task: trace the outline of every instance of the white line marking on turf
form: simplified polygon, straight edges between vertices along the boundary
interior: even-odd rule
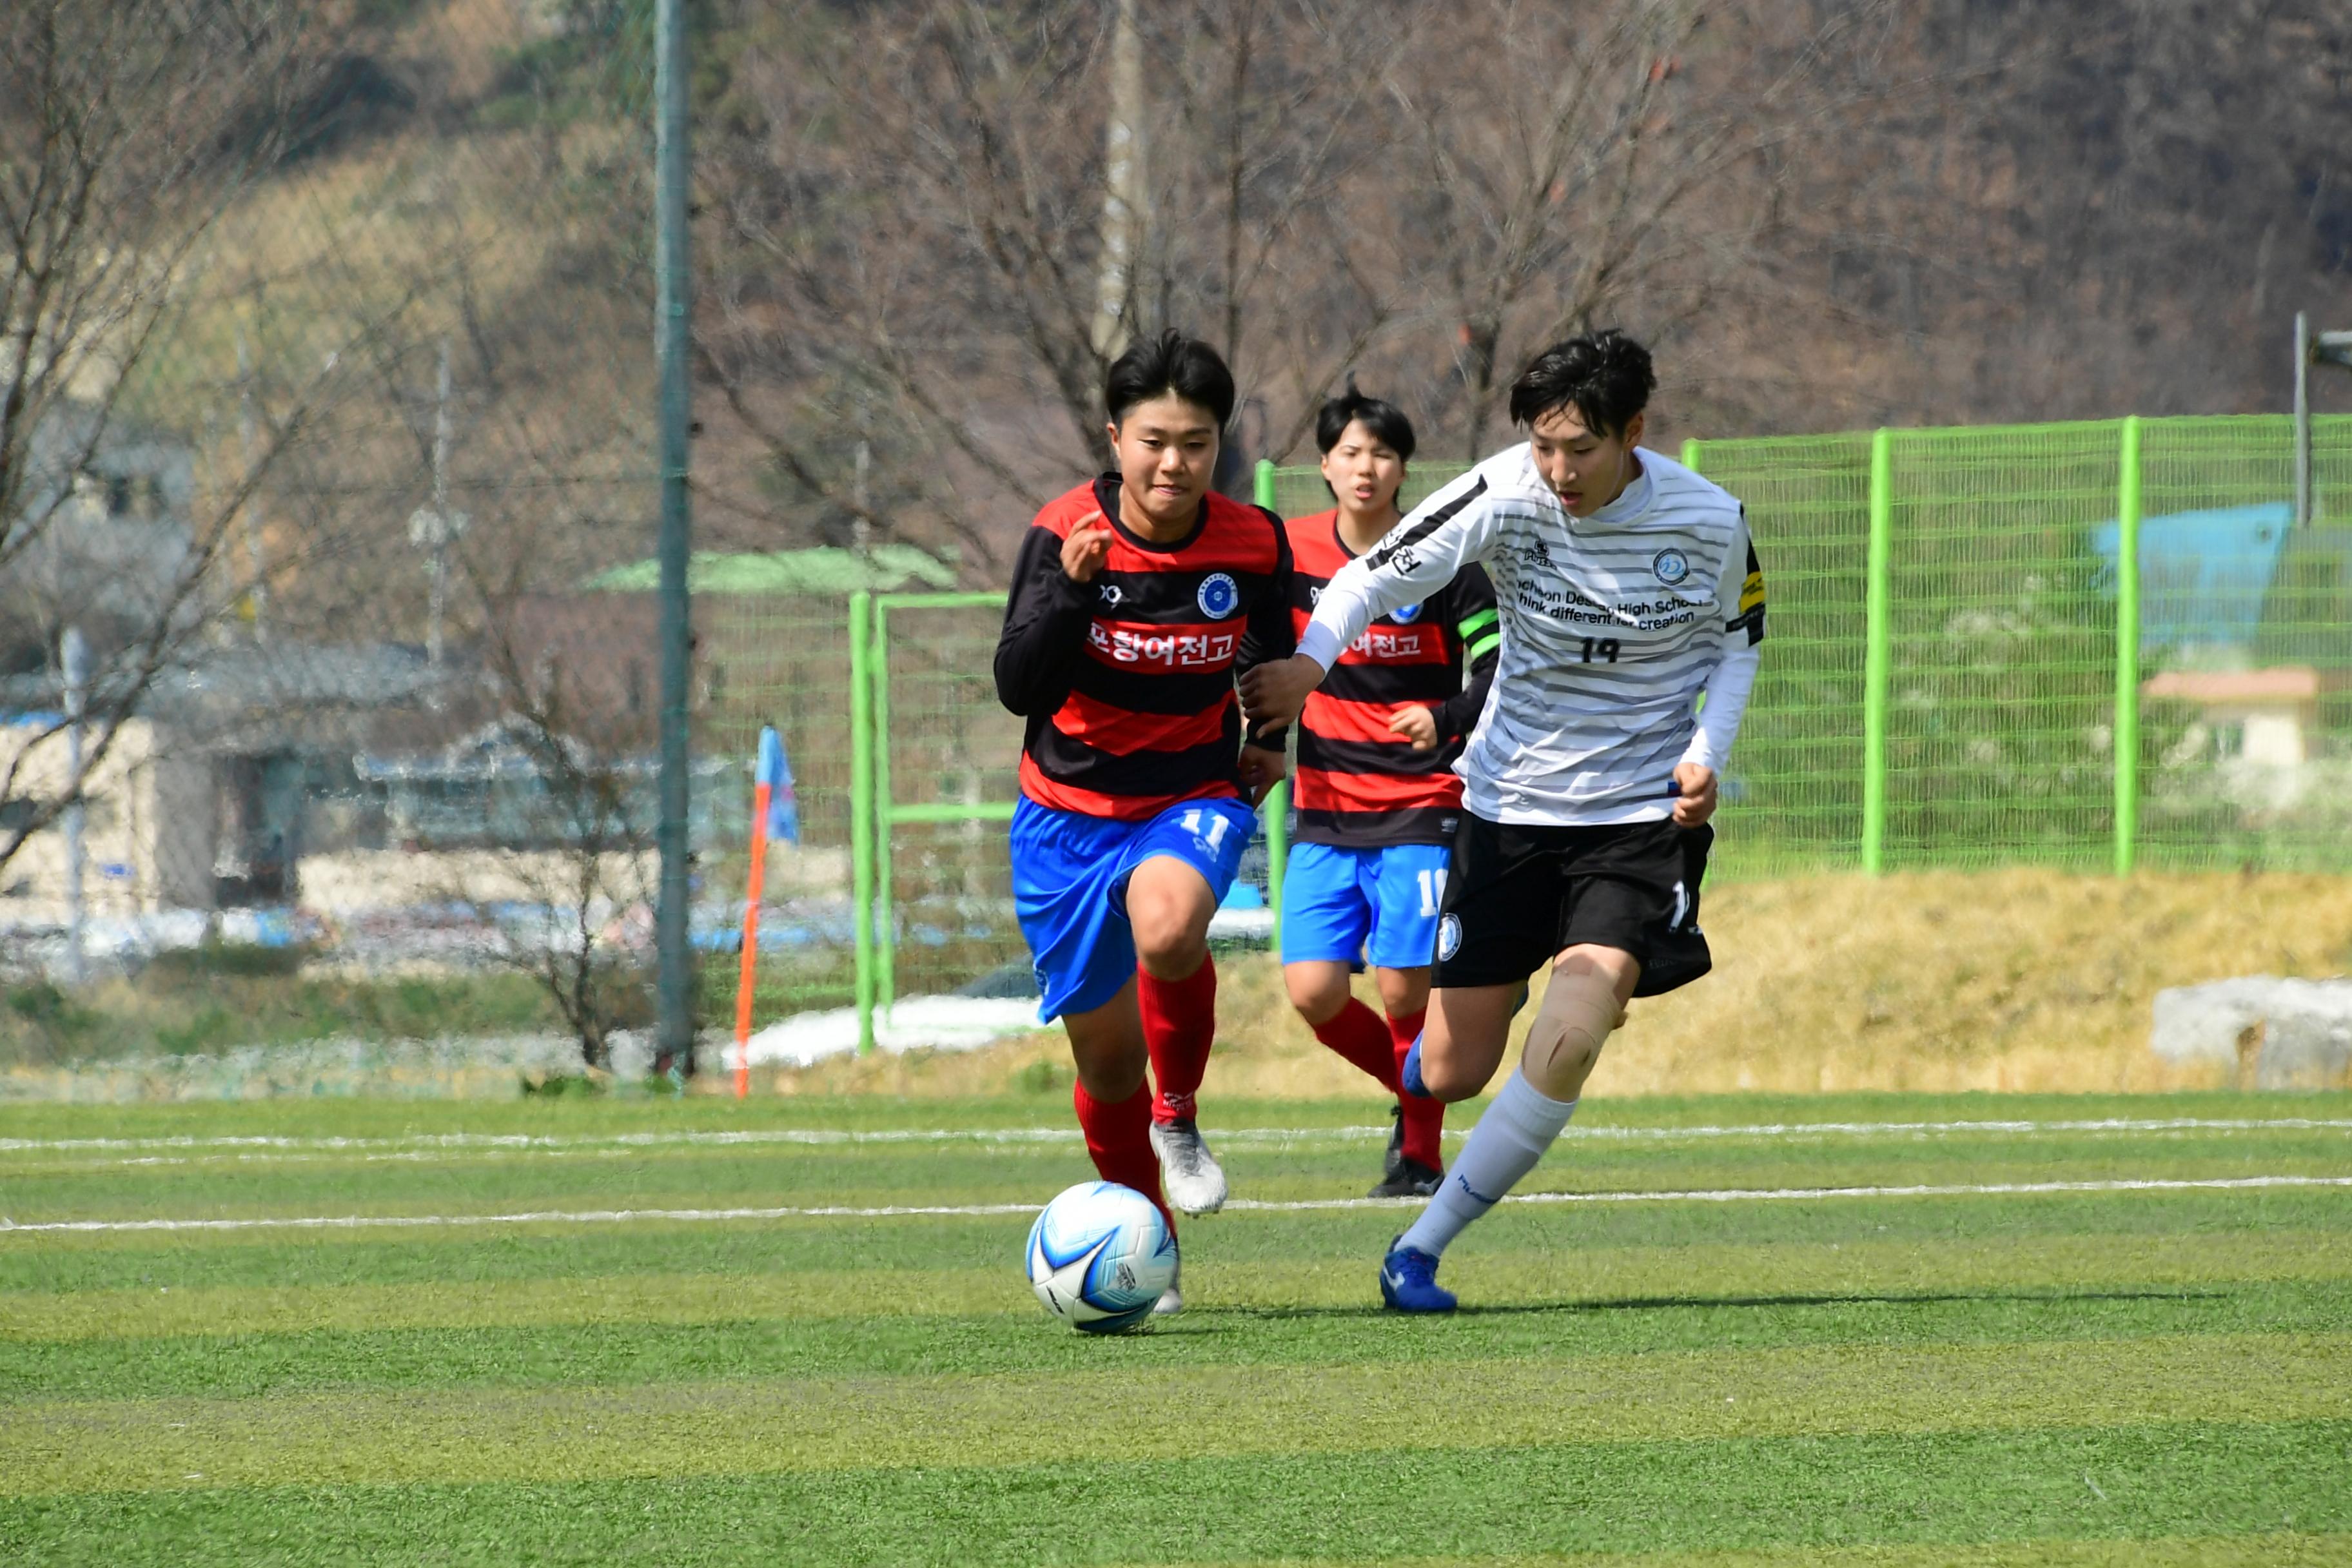
[[[445,1133],[388,1137],[196,1136],[59,1139],[0,1138],[0,1153],[56,1153],[149,1151],[224,1152],[210,1158],[254,1162],[288,1161],[338,1154],[367,1160],[424,1161],[480,1153],[610,1153],[664,1148],[956,1143],[1071,1146],[1081,1140],[1076,1128],[1033,1127],[1003,1129],[783,1129],[583,1134]],[[1580,1141],[1671,1142],[1685,1140],[1839,1137],[2169,1132],[2178,1131],[2352,1131],[2352,1118],[2115,1119],[2049,1121],[1844,1121],[1649,1127],[1570,1126],[1562,1136]],[[1214,1141],[1244,1146],[1386,1138],[1387,1125],[1207,1130]],[[193,1158],[152,1157],[84,1163],[91,1166],[196,1163]]]
[[[520,1212],[477,1215],[270,1216],[206,1219],[78,1220],[16,1223],[0,1215],[0,1234],[224,1231],[271,1229],[455,1228],[542,1224],[692,1223],[804,1218],[977,1217],[1034,1213],[1034,1202],[968,1205],[857,1206],[843,1205]],[[1960,1184],[1871,1185],[1845,1187],[1543,1193],[1507,1195],[1504,1203],[1536,1205],[1776,1202],[1833,1199],[2352,1187],[2352,1176],[2269,1175],[2208,1179],[2124,1179]],[[1233,1200],[1223,1205],[1226,1211],[1289,1212],[1393,1208],[1419,1200],[1358,1197],[1301,1200]]]

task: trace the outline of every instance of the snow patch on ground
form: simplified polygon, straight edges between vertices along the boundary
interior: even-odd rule
[[[2154,999],[2151,1047],[2158,1056],[2175,1062],[2206,1061],[2236,1065],[2242,1088],[2280,1089],[2336,1087],[2352,1074],[2352,980],[2318,981],[2263,975],[2235,978],[2159,991]]]
[[[1034,999],[949,996],[908,998],[874,1014],[877,1047],[895,1054],[920,1048],[968,1052],[1040,1027]],[[855,1007],[793,1015],[751,1035],[748,1058],[753,1066],[806,1066],[827,1058],[855,1052],[858,1042],[859,1020]]]

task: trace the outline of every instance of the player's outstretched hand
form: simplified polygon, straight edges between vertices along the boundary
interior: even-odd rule
[[[1325,677],[1323,668],[1306,655],[1294,655],[1286,658],[1258,664],[1241,676],[1239,683],[1244,713],[1254,733],[1263,733],[1297,719],[1307,699]]]
[[[1081,584],[1090,583],[1101,570],[1107,557],[1113,532],[1108,526],[1082,526],[1073,529],[1065,538],[1060,553],[1061,568],[1072,581]]]
[[[1434,751],[1438,742],[1434,712],[1428,707],[1416,705],[1404,708],[1392,717],[1388,726],[1390,731],[1409,742],[1416,752]]]
[[[1238,768],[1242,783],[1253,807],[1261,805],[1275,785],[1283,780],[1287,768],[1284,752],[1254,745],[1244,745],[1241,751]]]
[[[1717,773],[1713,770],[1696,763],[1683,763],[1675,769],[1674,779],[1681,793],[1673,808],[1673,820],[1679,827],[1691,828],[1704,825],[1710,819],[1717,805],[1718,788]]]

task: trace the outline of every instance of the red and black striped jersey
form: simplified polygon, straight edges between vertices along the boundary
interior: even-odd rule
[[[1448,841],[1461,807],[1464,784],[1452,770],[1485,706],[1500,641],[1496,597],[1483,568],[1472,563],[1430,599],[1376,619],[1337,659],[1300,715],[1296,791],[1298,840],[1356,847]],[[1323,587],[1354,554],[1339,536],[1336,510],[1290,521],[1286,526],[1295,563],[1290,597],[1294,632],[1306,628]],[[1393,715],[1412,705],[1433,710],[1439,744],[1423,752],[1388,729]]]
[[[1019,779],[1024,795],[1042,805],[1113,820],[1143,820],[1182,800],[1244,796],[1237,768],[1242,725],[1234,682],[1243,670],[1293,652],[1290,552],[1278,517],[1212,492],[1191,532],[1177,542],[1158,544],[1133,534],[1119,520],[1118,475],[1108,474],[1052,501],[1038,514],[1021,546],[994,666],[1000,700],[1027,721]],[[1108,523],[1113,535],[1103,567],[1092,583],[1076,584],[1060,567],[1061,546],[1073,528]]]

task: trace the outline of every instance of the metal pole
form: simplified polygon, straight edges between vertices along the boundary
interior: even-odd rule
[[[2311,520],[2312,436],[2307,378],[2312,358],[2308,314],[2298,311],[2294,321],[2294,526],[2300,529],[2308,525]]]
[[[870,501],[870,442],[861,439],[855,447],[852,536],[854,552],[858,556],[861,571],[871,552],[872,533]]]
[[[446,337],[439,344],[436,377],[436,400],[431,451],[432,508],[435,519],[431,540],[428,637],[427,646],[428,666],[437,669],[444,662],[448,549],[451,524],[447,496],[446,472],[451,441],[449,405],[452,390],[450,354]]]
[[[1684,467],[1696,472],[1699,468],[1700,442],[1695,437],[1684,440],[1680,458]]]
[[[2118,506],[2118,597],[2114,734],[2115,752],[2115,825],[2114,869],[2118,876],[2128,875],[2134,868],[2138,801],[2140,601],[2139,543],[2142,508],[2141,421],[2137,416],[2125,418],[2122,427]]]
[[[875,962],[874,942],[874,838],[873,759],[869,624],[871,595],[862,589],[852,594],[849,605],[851,743],[851,848],[854,921],[855,1000],[858,1016],[858,1053],[869,1054],[874,1047]]]
[[[656,0],[656,258],[660,506],[658,541],[660,677],[658,853],[660,865],[656,922],[658,1029],[656,1068],[677,1077],[692,1070],[693,1021],[689,940],[689,612],[688,574],[690,549],[688,332],[690,329],[688,198],[690,172],[688,107],[687,0]]]
[[[1866,568],[1866,638],[1864,707],[1864,744],[1862,857],[1864,872],[1874,877],[1884,871],[1887,805],[1887,707],[1891,671],[1891,630],[1892,433],[1881,427],[1872,437],[1869,476],[1869,527]]]
[[[268,591],[264,548],[250,497],[238,508],[251,581],[247,601],[257,642],[268,642]],[[257,437],[250,349],[241,328],[235,336],[239,390],[238,426],[240,453],[246,477],[253,472]]]
[[[83,719],[86,712],[89,668],[89,646],[78,626],[68,626],[63,632],[60,651],[65,687],[67,770],[68,787],[73,792],[62,816],[66,847],[66,889],[68,910],[67,973],[69,984],[79,986],[86,981],[86,903],[84,885],[85,857],[83,789]]]

